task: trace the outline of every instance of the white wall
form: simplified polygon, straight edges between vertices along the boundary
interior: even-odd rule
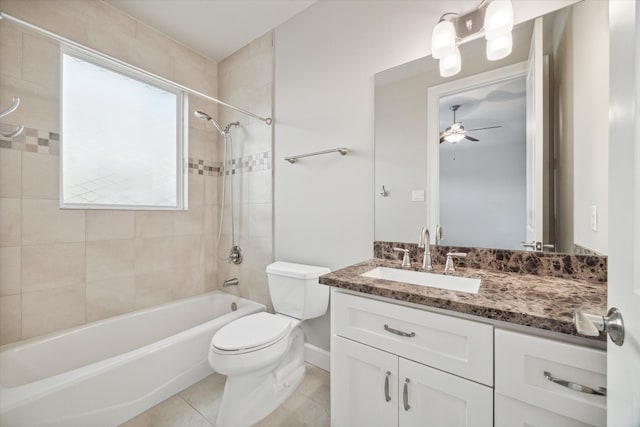
[[[607,60],[595,61],[594,57],[609,58],[608,2],[589,0],[572,7],[573,21],[573,98],[574,200],[574,243],[604,254],[608,253],[608,200],[609,98],[609,66]],[[592,231],[590,210],[593,205],[597,206],[598,214],[598,231]]]
[[[336,269],[370,258],[374,236],[373,183],[374,73],[428,54],[431,29],[442,13],[472,10],[477,5],[477,1],[385,1],[375,2],[353,1],[320,1],[275,30],[274,224],[274,259],[321,265]],[[562,7],[574,1],[530,1],[516,1],[514,8],[516,23]],[[329,349],[329,322],[326,316],[306,323],[307,342]],[[281,160],[286,156],[333,148],[343,146],[352,150],[345,158],[335,154],[309,158],[292,165]]]

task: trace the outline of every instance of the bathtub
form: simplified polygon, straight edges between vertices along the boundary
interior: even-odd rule
[[[215,291],[194,297],[110,318],[45,336],[0,347],[0,423],[3,427],[18,426],[116,426],[182,390],[212,373],[207,360],[210,342],[214,332],[235,318],[266,310],[263,305],[222,292]],[[232,311],[231,306],[235,302],[238,310]]]

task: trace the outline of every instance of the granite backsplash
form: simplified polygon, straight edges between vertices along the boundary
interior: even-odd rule
[[[599,255],[565,254],[546,252],[537,252],[495,249],[431,245],[432,265],[444,267],[447,252],[462,252],[467,253],[467,258],[455,258],[456,266],[472,268],[498,272],[515,273],[583,280],[607,283],[607,257]],[[401,261],[404,254],[392,251],[394,247],[409,249],[409,253],[412,263],[421,264],[424,251],[415,244],[395,242],[374,241],[374,257],[384,259]]]

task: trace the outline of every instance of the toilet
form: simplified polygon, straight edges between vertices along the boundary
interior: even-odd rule
[[[208,359],[211,367],[218,373],[228,375],[216,423],[217,427],[245,427],[256,423],[268,415],[290,396],[305,377],[304,352],[304,336],[300,326],[303,320],[319,317],[327,312],[330,288],[318,283],[319,276],[331,272],[328,268],[285,262],[275,262],[266,267],[269,289],[275,313],[262,312],[240,318],[222,327],[212,338]]]

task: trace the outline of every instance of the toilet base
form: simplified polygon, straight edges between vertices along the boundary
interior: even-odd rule
[[[290,339],[291,343],[283,360],[272,370],[244,375],[231,375],[227,378],[216,422],[216,427],[240,427],[251,426],[267,416],[285,401],[297,388],[303,380],[305,375],[304,354],[304,336],[300,328],[296,328],[291,331]]]

